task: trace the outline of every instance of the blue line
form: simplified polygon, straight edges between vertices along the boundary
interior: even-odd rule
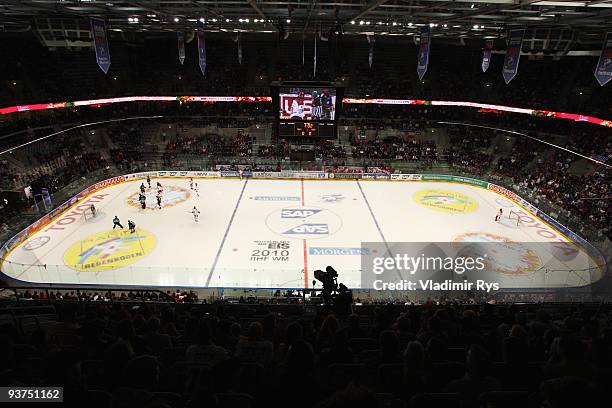
[[[356,180],[356,182],[363,197],[365,202],[374,222],[377,229],[388,251],[390,252],[387,242],[387,241],[380,227],[372,209],[366,196],[358,180]]]
[[[246,178],[244,183],[240,194],[233,210],[233,212],[223,237],[212,266],[206,281],[205,287],[208,287],[217,264],[222,250],[236,214],[239,205],[243,196],[246,186],[248,182],[248,178]]]
[[[356,179],[356,182],[369,211],[377,229],[382,239],[386,249],[389,256],[393,257],[393,253],[390,248],[388,243],[382,231],[375,215],[366,196],[358,179]],[[396,269],[395,272],[399,280],[403,279],[401,273]]]

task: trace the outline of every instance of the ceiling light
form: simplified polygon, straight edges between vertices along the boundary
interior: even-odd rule
[[[249,17],[248,19],[247,17],[245,20],[246,23],[249,23],[250,21]]]
[[[353,19],[350,23],[354,25],[355,23],[355,22]]]
[[[370,25],[370,21],[368,21],[367,20],[366,25]]]
[[[292,20],[288,19],[287,18],[286,23],[290,24],[288,23],[291,23],[291,21]]]
[[[217,22],[217,19],[215,18],[212,19],[213,22]]]
[[[365,23],[362,19],[359,23],[360,25],[364,25]]]
[[[175,17],[174,20],[175,23],[179,22],[179,18],[177,17]]]
[[[225,21],[227,22],[229,22],[232,21],[228,18],[227,17]]]
[[[393,22],[392,25],[395,26],[398,24],[395,22]]]

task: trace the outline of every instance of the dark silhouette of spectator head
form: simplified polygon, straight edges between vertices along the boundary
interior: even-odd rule
[[[247,338],[249,342],[256,342],[261,340],[263,336],[263,327],[261,323],[257,322],[252,322],[249,326],[249,328],[247,334]]]
[[[305,341],[300,339],[295,341],[289,348],[286,358],[286,366],[288,371],[295,374],[299,374],[302,370],[304,374],[310,374],[314,366],[315,360],[315,356],[311,345]]]
[[[473,344],[468,350],[466,361],[466,370],[468,374],[474,378],[478,378],[486,376],[490,371],[491,362],[490,357],[486,350],[481,346],[477,344]]]
[[[425,365],[425,356],[424,349],[422,345],[419,341],[412,341],[408,343],[408,344],[404,353],[404,361],[407,369],[417,372],[423,370]]]

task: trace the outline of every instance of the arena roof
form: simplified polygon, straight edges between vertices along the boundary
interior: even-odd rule
[[[162,0],[146,1],[88,0],[0,0],[0,31],[12,32],[35,30],[66,31],[64,35],[78,35],[78,31],[89,29],[87,17],[96,16],[105,17],[109,30],[125,32],[167,32],[193,29],[203,24],[209,32],[252,32],[275,33],[281,31],[290,35],[300,35],[319,32],[326,33],[340,31],[347,35],[356,34],[397,35],[410,36],[415,34],[421,25],[431,25],[434,29],[434,36],[460,38],[504,38],[509,28],[527,28],[534,32],[534,37],[555,41],[557,37],[591,39],[601,43],[604,31],[612,29],[612,1],[472,0],[369,0],[296,0],[292,1],[274,0]]]

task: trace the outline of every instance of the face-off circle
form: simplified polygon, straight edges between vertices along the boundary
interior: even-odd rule
[[[158,243],[154,234],[145,230],[138,229],[132,234],[125,230],[114,230],[93,234],[71,245],[64,255],[64,262],[66,266],[81,272],[99,272],[111,270],[130,265],[150,254]]]
[[[424,189],[414,193],[413,198],[416,203],[436,211],[451,213],[469,213],[475,211],[478,207],[478,202],[472,198],[464,194],[455,191],[436,189]]]
[[[163,187],[163,191],[161,195],[162,199],[161,202],[162,208],[172,207],[188,200],[191,196],[190,190],[176,186],[168,185]],[[147,209],[155,209],[159,208],[157,204],[157,189],[147,189],[144,194]],[[126,201],[131,206],[137,208],[142,208],[139,199],[141,192],[131,194]]]

